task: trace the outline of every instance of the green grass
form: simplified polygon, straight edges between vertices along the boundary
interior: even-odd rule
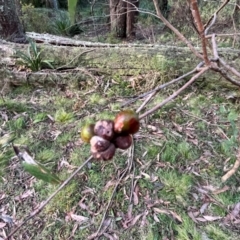
[[[155,126],[157,130],[152,132],[142,124],[139,136],[136,140],[134,146],[133,167],[121,181],[113,197],[106,219],[111,219],[110,229],[120,234],[120,239],[141,239],[146,240],[170,238],[182,240],[201,239],[206,236],[210,239],[237,239],[232,226],[222,224],[221,219],[217,222],[194,222],[187,214],[190,209],[199,210],[209,197],[213,197],[203,215],[224,217],[229,213],[229,209],[239,201],[238,186],[239,171],[235,173],[226,183],[221,183],[221,178],[225,173],[223,169],[234,164],[239,144],[239,110],[238,106],[220,97],[216,98],[211,97],[218,95],[218,90],[205,91],[195,87],[185,94],[191,94],[190,98],[179,97],[146,119],[147,125]],[[24,94],[17,88],[1,100],[0,104],[7,117],[0,119],[1,137],[5,134],[12,132],[15,138],[13,143],[18,146],[27,146],[32,156],[58,176],[61,180],[65,180],[75,168],[79,166],[90,156],[90,145],[81,142],[79,133],[82,126],[87,123],[91,123],[100,119],[113,119],[121,104],[118,97],[123,94],[120,99],[134,91],[130,88],[126,89],[128,83],[119,77],[118,83],[107,89],[104,94],[96,90],[91,94],[84,94],[90,89],[80,90],[76,89],[74,83],[69,83],[69,90],[87,104],[78,111],[73,111],[75,99],[67,98],[60,92],[43,88],[40,95],[32,95],[31,91],[24,91]],[[76,222],[78,226],[74,239],[85,239],[90,235],[97,231],[108,203],[112,195],[118,175],[124,170],[128,161],[128,151],[118,151],[111,162],[93,161],[84,168],[46,207],[41,214],[30,222],[28,227],[24,227],[19,231],[19,235],[26,233],[39,239],[52,237],[56,239],[69,239]],[[0,184],[1,189],[8,193],[8,198],[2,200],[1,204],[7,209],[10,215],[12,210],[7,203],[15,201],[17,219],[21,219],[30,213],[35,204],[45,200],[57,187],[32,178],[28,173],[24,172],[10,145],[1,147],[0,158],[0,173],[2,177]],[[206,196],[197,190],[205,186],[209,186],[214,189],[220,189],[227,185],[231,187],[228,191],[214,195],[210,190]],[[35,191],[34,198],[28,197],[22,201],[13,200],[26,191],[26,186]],[[70,212],[90,219],[89,223],[79,223],[75,220],[68,219]],[[161,92],[149,105],[150,107],[165,98],[173,89]],[[182,223],[178,222],[172,215],[154,212],[154,208],[170,211],[181,217]],[[42,229],[35,228],[37,221],[41,222]],[[131,106],[136,109],[141,103],[135,103]],[[133,219],[137,221],[131,226],[127,226]],[[133,186],[137,195],[133,194]],[[132,203],[132,211],[128,210]],[[147,213],[145,217],[141,215]]]

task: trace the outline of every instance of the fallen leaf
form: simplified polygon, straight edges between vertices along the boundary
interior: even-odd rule
[[[1,216],[0,214],[0,218],[6,223],[8,223],[12,224],[13,223],[13,219],[10,215],[2,214]]]
[[[0,228],[1,228],[5,227],[7,223],[0,222]]]
[[[200,213],[203,214],[209,205],[209,203],[205,203],[201,206],[200,211]]]
[[[151,178],[150,175],[147,174],[143,172],[140,173],[147,179],[150,179]]]
[[[174,126],[177,130],[178,132],[182,132],[183,127],[180,125],[174,122],[172,122]]]
[[[134,226],[137,222],[143,215],[143,213],[142,213],[138,215],[133,218],[131,222],[130,226]]]
[[[207,220],[206,219],[202,217],[199,217],[194,219],[200,222],[207,222]]]
[[[231,188],[228,186],[224,186],[223,188],[215,190],[216,191],[212,191],[214,192],[212,193],[216,195],[227,191]]]
[[[133,192],[133,203],[134,205],[138,205],[139,201],[137,193]]]
[[[159,223],[160,221],[155,213],[154,215],[153,213],[153,218],[155,222]]]
[[[22,201],[20,200],[25,199],[32,196],[34,192],[34,190],[28,190],[26,191],[20,195],[14,198],[16,201]]]
[[[237,218],[240,214],[240,202],[236,204],[231,212],[224,218],[224,222],[226,223],[228,221],[232,221]]]
[[[71,213],[68,215],[72,218],[71,219],[76,221],[80,223],[83,223],[88,221],[89,219],[89,218],[84,216],[78,215]]]
[[[199,214],[198,212],[198,215],[196,215],[196,212],[189,211],[188,214],[189,217],[196,223],[198,223],[197,219],[196,221],[196,216],[198,216]]]
[[[111,186],[115,186],[116,184],[116,180],[111,180],[109,181],[108,181],[103,190],[103,191],[107,191]]]
[[[198,139],[187,139],[194,144],[196,146],[198,146]]]
[[[6,134],[0,137],[0,148],[6,147],[7,145],[13,141],[15,137],[14,136],[12,133],[7,133],[9,134]]]
[[[182,220],[180,216],[174,212],[170,210],[161,209],[157,208],[153,208],[154,212],[158,213],[162,213],[167,215],[171,217],[175,220],[177,220],[177,222],[182,223]]]
[[[202,217],[208,221],[214,221],[222,219],[222,217],[218,216],[206,216],[208,215]]]

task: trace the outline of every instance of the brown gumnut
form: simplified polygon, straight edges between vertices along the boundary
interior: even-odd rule
[[[110,145],[105,151],[99,152],[93,152],[91,147],[92,155],[95,159],[102,160],[108,160],[112,159],[115,153],[116,148],[115,148],[114,144],[110,143]]]
[[[121,135],[117,136],[114,140],[114,143],[116,147],[117,148],[124,149],[124,150],[129,148],[131,146],[132,142],[132,136],[130,135]]]
[[[91,148],[91,152],[94,153],[105,151],[110,145],[111,143],[107,140],[99,136],[93,136],[90,141]]]
[[[94,133],[98,136],[99,136],[107,140],[109,140],[113,139],[114,135],[114,122],[110,120],[102,120],[98,121],[95,125],[94,129]]]
[[[127,109],[118,113],[115,118],[114,123],[114,130],[116,133],[123,134],[135,134],[139,129],[140,125],[139,118],[137,114],[137,113],[132,110],[128,109]]]

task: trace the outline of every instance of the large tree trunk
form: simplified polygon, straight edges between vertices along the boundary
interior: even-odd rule
[[[127,18],[126,33],[127,37],[134,37],[135,35],[135,30],[134,25],[136,22],[136,18],[138,14],[137,7],[138,9],[139,4],[139,0],[128,0],[127,5]]]
[[[110,0],[110,12],[111,28],[111,32],[114,34],[118,37],[122,38],[126,37],[126,14],[127,16],[126,5],[127,5],[125,1],[119,0]]]
[[[17,8],[15,2],[15,0],[0,0],[0,35],[3,39],[14,42],[21,43],[25,43],[27,42],[22,23],[21,22],[18,16],[17,12]]]
[[[122,38],[129,37],[133,37],[135,34],[134,29],[134,25],[136,22],[136,17],[138,13],[137,9],[139,4],[139,0],[130,0],[126,1],[120,0],[109,0],[110,11],[111,31],[112,33],[118,37]]]

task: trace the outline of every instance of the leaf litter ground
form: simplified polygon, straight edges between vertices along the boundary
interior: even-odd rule
[[[14,239],[93,239],[102,221],[99,239],[224,239],[238,239],[240,215],[239,198],[239,170],[225,182],[221,183],[221,178],[235,163],[239,149],[239,99],[226,100],[225,92],[217,89],[198,89],[196,84],[178,98],[141,122],[141,130],[136,134],[133,148],[127,151],[118,151],[113,160],[108,162],[92,161],[46,207],[40,214],[30,221],[16,234]],[[79,129],[87,122],[111,118],[120,110],[121,104],[128,100],[130,95],[137,94],[132,87],[113,81],[109,86],[109,82],[93,90],[89,87],[78,88],[75,83],[70,83],[63,88],[59,85],[53,88],[42,87],[37,89],[27,85],[16,87],[8,94],[0,99],[0,113],[1,139],[8,134],[14,135],[14,145],[21,147],[25,147],[34,158],[64,180],[90,156],[89,147],[80,140]],[[58,187],[34,178],[24,171],[10,144],[2,147],[0,156],[1,170],[0,195],[0,237],[4,239],[10,231],[43,202]],[[169,94],[173,89],[161,91],[147,107],[151,107]],[[132,103],[131,108],[136,109],[142,102]],[[131,166],[125,171],[130,162]]]

